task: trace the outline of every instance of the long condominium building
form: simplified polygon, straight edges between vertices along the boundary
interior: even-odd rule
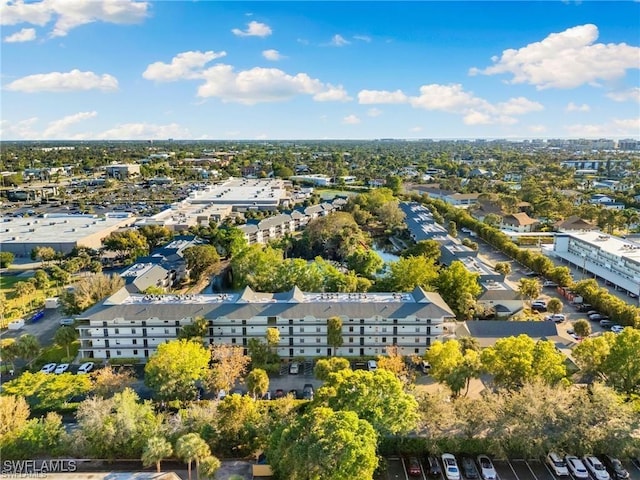
[[[317,293],[303,292],[296,287],[285,293],[258,293],[247,287],[242,292],[227,294],[161,295],[132,294],[124,288],[76,318],[80,338],[80,356],[97,359],[126,358],[146,359],[153,353],[159,344],[176,338],[180,329],[202,316],[208,323],[205,343],[241,345],[246,348],[251,338],[265,340],[267,328],[277,328],[280,333],[280,342],[277,349],[280,357],[359,356],[383,354],[388,346],[396,346],[402,355],[423,354],[433,341],[442,337],[443,323],[455,316],[439,294],[425,291],[418,287],[410,293]],[[343,346],[335,348],[327,341],[327,320],[332,317],[339,317],[342,321]]]
[[[598,231],[587,231],[571,233],[558,233],[555,238],[553,253],[558,257],[578,267],[592,276],[596,276],[633,295],[640,295],[640,243],[614,236],[604,234]]]

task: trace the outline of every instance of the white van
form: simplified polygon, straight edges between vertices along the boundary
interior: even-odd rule
[[[9,330],[19,330],[23,328],[25,324],[25,323],[24,319],[16,319],[16,320],[9,322],[8,327]]]

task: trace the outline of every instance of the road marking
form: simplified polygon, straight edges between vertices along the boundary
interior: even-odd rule
[[[539,480],[538,479],[536,475],[531,467],[528,462],[525,461],[525,463],[527,466],[532,475],[535,480]]]
[[[516,479],[516,480],[520,480],[518,475],[517,474],[510,461],[508,460],[507,459],[507,463],[511,469]]]

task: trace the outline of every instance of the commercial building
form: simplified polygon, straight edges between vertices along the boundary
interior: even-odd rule
[[[291,201],[291,195],[287,188],[290,184],[282,179],[236,179],[232,178],[220,184],[208,186],[204,189],[190,192],[185,202],[195,204],[231,205],[235,211],[258,210],[275,210],[280,206],[288,206]]]
[[[112,232],[132,225],[136,219],[128,213],[108,213],[102,216],[92,215],[47,214],[40,217],[0,217],[0,250],[10,252],[19,257],[29,257],[34,247],[50,247],[57,251],[65,254],[70,253],[75,247],[84,247],[96,249],[101,248],[103,239]]]
[[[593,276],[601,278],[613,285],[618,289],[625,290],[633,295],[640,295],[640,243],[595,231],[564,233],[556,234],[553,250],[554,255],[583,270],[586,276]]]
[[[247,287],[241,293],[180,295],[147,295],[131,293],[124,288],[77,317],[77,326],[80,337],[80,357],[97,359],[126,358],[146,359],[153,353],[159,344],[176,338],[180,329],[200,317],[207,319],[208,327],[204,341],[209,343],[237,345],[246,347],[251,338],[264,340],[268,327],[278,328],[281,340],[276,350],[281,357],[358,356],[383,354],[388,346],[396,345],[402,355],[422,355],[432,342],[442,337],[444,322],[453,318],[454,314],[439,294],[425,291],[418,287],[410,293],[315,293],[303,292],[296,287],[285,293],[258,293]],[[341,317],[343,345],[334,349],[327,341],[327,320],[332,317]]]
[[[112,177],[118,179],[125,179],[134,176],[140,176],[140,164],[113,164],[105,167],[105,173],[107,177]]]

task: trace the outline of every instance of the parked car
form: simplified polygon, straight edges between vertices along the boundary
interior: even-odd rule
[[[604,455],[602,458],[603,463],[607,469],[608,468],[611,475],[615,480],[627,480],[630,476],[628,471],[624,468],[621,462],[616,458],[612,457],[608,455]]]
[[[67,363],[58,364],[54,371],[55,374],[61,374],[66,372],[69,368],[69,364]]]
[[[283,389],[277,389],[274,393],[274,398],[276,399],[280,398],[284,398],[285,397],[285,393]]]
[[[543,287],[558,287],[558,285],[556,282],[549,280],[545,280],[543,283]]]
[[[473,480],[479,478],[479,474],[474,461],[471,457],[464,456],[461,460],[461,465],[463,476],[467,479]]]
[[[566,455],[565,458],[568,468],[573,476],[578,479],[589,479],[589,475],[587,469],[583,463],[578,457],[570,455]]]
[[[299,364],[296,362],[294,362],[290,364],[289,369],[289,374],[295,374],[295,375],[299,374]]]
[[[599,313],[592,313],[594,314],[589,314],[588,317],[590,321],[599,321],[607,318],[607,317]]]
[[[75,323],[73,318],[61,318],[59,322],[60,326],[73,326],[74,324]]]
[[[305,384],[303,388],[302,394],[302,398],[308,400],[313,400],[314,394],[314,389],[312,384]]]
[[[461,480],[460,472],[454,455],[448,453],[444,453],[441,457],[444,467],[444,472],[447,480]]]
[[[623,331],[625,327],[621,325],[614,325],[610,327],[612,332],[617,334],[622,332]]]
[[[559,314],[548,315],[550,316],[545,317],[545,320],[549,321],[553,321],[556,323],[561,323],[565,321],[567,317],[563,314],[557,313]]]
[[[604,328],[611,327],[616,324],[613,321],[607,318],[604,318],[599,321],[600,326]]]
[[[497,474],[493,465],[490,459],[487,455],[478,455],[477,460],[478,464],[480,468],[480,473],[483,479],[484,480],[494,480],[497,478]]]
[[[411,476],[422,476],[422,471],[420,463],[417,457],[410,457],[407,462],[408,466],[407,471],[408,469],[408,474]]]
[[[85,362],[79,366],[77,373],[80,374],[87,374],[93,370],[94,366],[94,362]]]
[[[369,371],[373,371],[377,370],[377,362],[374,360],[368,360],[367,363],[367,368]]]
[[[562,457],[555,452],[549,452],[546,457],[545,460],[547,464],[557,476],[569,476],[569,471],[566,463]]]
[[[532,310],[540,312],[546,312],[547,310],[547,306],[546,302],[539,300],[535,300],[537,301],[532,302],[531,307]]]
[[[610,476],[602,462],[598,458],[594,456],[583,456],[583,462],[592,475],[596,480],[610,480]]]
[[[429,475],[436,477],[441,477],[442,471],[440,465],[436,456],[431,455],[427,457],[426,462],[428,470]]]
[[[41,368],[40,372],[45,373],[53,373],[55,370],[57,366],[57,364],[55,363],[48,363],[50,364],[46,364]]]

